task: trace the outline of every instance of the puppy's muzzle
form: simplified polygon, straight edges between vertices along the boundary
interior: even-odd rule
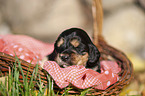
[[[62,59],[61,60],[65,62],[69,60],[70,58],[71,57],[67,54],[60,54],[60,56],[58,56]]]

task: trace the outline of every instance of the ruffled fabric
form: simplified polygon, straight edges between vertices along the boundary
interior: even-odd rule
[[[119,76],[117,74],[121,69],[119,68],[117,63],[113,61],[102,61],[100,62],[101,66],[101,73],[99,73],[93,70],[89,69],[87,69],[83,66],[78,66],[76,65],[65,68],[61,68],[56,62],[52,61],[47,61],[46,63],[45,61],[43,68],[51,75],[55,82],[60,88],[64,88],[71,84],[76,87],[80,89],[85,89],[90,87],[94,87],[95,89],[99,89],[104,90],[109,86],[113,84],[119,80]]]

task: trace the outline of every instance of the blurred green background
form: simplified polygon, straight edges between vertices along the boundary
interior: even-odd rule
[[[21,34],[28,35],[40,40],[51,43],[55,41],[57,37],[62,31],[71,27],[78,27],[86,30],[88,34],[92,37],[93,29],[92,15],[91,6],[92,0],[0,0],[0,35],[13,34]],[[145,0],[103,0],[104,19],[103,24],[103,35],[106,40],[109,44],[122,51],[126,53],[126,54],[132,62],[134,66],[135,77],[130,85],[125,89],[123,91],[120,95],[126,95],[124,94],[134,95],[138,95],[145,94]]]

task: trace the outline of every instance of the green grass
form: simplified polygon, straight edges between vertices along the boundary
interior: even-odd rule
[[[38,63],[36,66],[34,70],[33,71],[32,75],[28,81],[27,77],[28,79],[28,74],[30,67],[29,67],[26,75],[25,76],[22,70],[21,63],[20,63],[18,58],[16,56],[16,60],[12,69],[9,73],[8,77],[5,78],[4,82],[0,81],[0,96],[57,96],[59,92],[59,89],[57,93],[54,93],[53,86],[54,81],[51,79],[49,75],[47,75],[48,80],[48,84],[46,85],[44,85],[40,77],[40,74],[38,72]],[[65,90],[63,94],[60,96],[67,96],[69,95],[68,91],[72,89],[68,86]],[[85,96],[85,94],[89,92],[88,88],[87,90],[82,91],[80,96]],[[23,82],[20,82],[19,78],[20,74],[20,72],[23,78]],[[37,88],[36,89],[36,84],[39,87]],[[47,93],[46,91],[47,89]],[[17,62],[19,63],[16,63]]]
[[[49,75],[48,77],[49,79],[48,80],[49,84],[45,85],[43,83],[41,80],[40,75],[38,72],[38,64],[36,64],[36,66],[34,70],[33,71],[32,75],[28,81],[27,77],[28,79],[28,74],[30,67],[29,67],[26,75],[25,76],[22,70],[21,64],[16,56],[16,62],[15,62],[13,67],[12,69],[9,73],[8,77],[5,78],[4,82],[1,81],[0,84],[0,95],[5,96],[21,96],[19,95],[23,96],[51,96],[55,95],[53,91],[53,90],[50,90],[51,88],[52,89],[52,83],[53,84],[52,82],[54,81],[51,81]],[[20,72],[23,78],[23,82],[20,82],[19,78],[20,74]],[[45,94],[45,90],[47,89],[49,88],[49,90],[48,94],[46,95]],[[37,88],[36,89],[36,84],[39,87]],[[16,63],[17,62],[19,63]]]

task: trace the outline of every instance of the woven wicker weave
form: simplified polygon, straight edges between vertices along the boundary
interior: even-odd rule
[[[106,43],[101,33],[102,31],[102,20],[103,16],[101,0],[94,0],[93,3],[93,8],[94,26],[94,43],[98,48],[101,54],[101,56],[100,60],[112,60],[116,61],[121,68],[121,72],[119,73],[120,79],[114,84],[110,86],[105,90],[97,90],[93,88],[90,89],[91,94],[85,94],[88,95],[103,95],[101,96],[108,95],[115,95],[120,93],[122,89],[125,85],[129,84],[130,81],[133,77],[133,68],[132,64],[129,60],[124,53],[112,47]],[[6,75],[9,71],[10,67],[11,69],[15,62],[15,57],[9,55],[4,53],[0,52],[0,71],[2,72],[1,76],[4,75]],[[39,67],[38,71],[41,76],[41,78],[47,85],[47,72],[41,68]],[[30,64],[25,61],[20,59],[21,64],[24,74],[26,74]],[[70,91],[69,89],[69,94],[80,94],[82,90],[76,88],[72,86],[71,85],[72,89]],[[29,80],[31,76],[35,67],[35,65],[31,65],[30,68],[29,72],[29,76],[28,78]],[[64,92],[64,89],[60,89],[55,85],[54,86],[54,91],[58,91],[59,90],[60,94]],[[20,75],[20,80],[22,80],[22,78]]]

